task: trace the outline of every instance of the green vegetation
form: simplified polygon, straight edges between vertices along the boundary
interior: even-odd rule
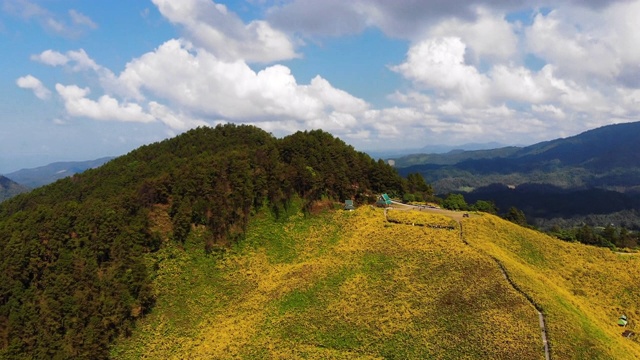
[[[453,210],[465,210],[469,207],[468,206],[462,194],[455,194],[454,193],[447,195],[447,196],[442,203],[442,207],[446,209]]]
[[[640,257],[558,240],[487,214],[455,215],[463,225],[441,214],[369,207],[383,191],[397,198],[432,200],[433,191],[418,174],[404,179],[382,161],[375,161],[323,131],[299,132],[280,140],[252,126],[226,125],[189,131],[173,139],[143,147],[96,168],[0,203],[0,358],[66,359],[71,358],[191,358],[438,358],[443,359],[544,358],[534,301],[546,314],[554,359],[640,359],[638,340],[621,338],[616,322],[622,313],[629,317],[628,329],[637,329]],[[615,244],[632,241],[632,235],[614,226],[600,229],[582,228],[572,235],[577,239],[603,240]],[[443,201],[455,209],[468,209],[463,196],[452,195]],[[354,212],[335,211],[345,199],[353,199],[360,207]],[[470,209],[495,209],[493,203],[477,201]],[[502,274],[503,265],[513,285]],[[513,211],[516,221],[522,213]]]
[[[420,173],[433,188],[436,194],[463,193],[470,204],[478,200],[492,200],[500,212],[505,212],[513,206],[523,210],[532,225],[548,230],[555,225],[566,228],[587,224],[591,226],[604,226],[611,224],[633,230],[640,230],[640,194],[640,144],[637,140],[640,133],[640,122],[604,126],[572,137],[544,142],[521,148],[514,147],[479,151],[457,151],[444,154],[416,154],[394,160],[401,175]]]
[[[156,288],[163,289],[153,312],[140,322],[130,338],[119,341],[110,354],[117,359],[156,358],[180,358],[187,354],[194,358],[285,358],[334,359],[369,358],[425,359],[432,358],[459,359],[509,358],[514,352],[527,359],[544,359],[535,309],[506,282],[492,260],[460,242],[457,223],[443,216],[414,212],[388,211],[413,217],[418,222],[434,225],[443,223],[456,229],[411,226],[386,223],[382,209],[361,207],[355,212],[325,212],[313,217],[295,213],[285,218],[276,219],[265,211],[250,222],[246,237],[222,258],[207,257],[202,251],[184,252],[177,264],[162,262],[159,272],[179,275],[156,279]],[[200,241],[195,234],[191,234],[187,243]]]
[[[640,345],[637,339],[625,339],[621,335],[624,329],[617,325],[618,316],[625,314],[637,320],[640,315],[640,281],[637,275],[640,270],[640,257],[633,255],[620,255],[605,249],[560,241],[535,231],[521,227],[489,215],[485,215],[464,220],[463,225],[466,240],[472,246],[499,260],[503,265],[516,285],[529,295],[544,311],[551,345],[552,357],[560,359],[640,359]]]
[[[202,241],[197,233],[190,233],[187,251],[176,253],[174,258],[160,263],[159,277],[154,280],[154,287],[161,290],[153,312],[141,320],[130,338],[120,338],[110,355],[117,359],[156,358],[182,358],[185,354],[197,358],[307,358],[311,359],[390,358],[415,359],[432,358],[455,359],[519,358],[544,359],[538,316],[530,300],[544,310],[553,359],[636,359],[640,353],[638,339],[625,339],[616,321],[623,312],[630,320],[627,329],[636,330],[640,289],[636,275],[640,267],[640,258],[614,254],[608,250],[558,241],[490,215],[474,216],[463,221],[465,243],[461,241],[458,225],[446,216],[424,212],[389,210],[396,220],[410,220],[403,223],[386,223],[383,209],[360,207],[356,212],[328,211],[312,217],[293,212],[278,219],[263,211],[248,225],[247,236],[222,257],[207,256],[196,243]],[[505,280],[495,259],[501,263],[516,286],[525,292],[527,299]],[[454,230],[433,225],[455,225]]]
[[[390,222],[407,225],[418,226],[424,226],[438,228],[457,229],[457,222],[448,216],[437,214],[423,213],[414,211],[410,211],[390,209],[387,214],[387,220]]]
[[[213,128],[201,128],[187,132],[175,138],[139,148],[100,167],[15,197],[0,204],[0,358],[101,358],[106,356],[110,342],[116,337],[131,332],[135,321],[150,311],[156,301],[158,290],[152,287],[152,279],[158,275],[156,268],[163,257],[149,258],[148,254],[171,257],[187,246],[192,232],[197,232],[203,253],[215,255],[242,238],[251,218],[259,209],[266,207],[277,215],[286,214],[293,198],[300,198],[306,211],[312,211],[318,200],[354,198],[361,202],[374,201],[376,192],[389,191],[401,194],[405,183],[391,167],[375,161],[322,131],[300,132],[279,140],[262,130],[249,126],[224,125]],[[159,248],[172,254],[158,253]]]

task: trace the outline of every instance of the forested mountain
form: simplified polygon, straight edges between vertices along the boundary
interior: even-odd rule
[[[20,193],[27,192],[28,188],[4,176],[0,175],[0,202],[1,202]]]
[[[106,157],[94,160],[82,161],[57,162],[34,168],[22,169],[5,175],[14,181],[29,188],[34,188],[52,183],[57,180],[85,171],[85,170],[97,167],[114,158],[112,157]]]
[[[197,128],[172,139],[142,147],[101,166],[20,195],[0,204],[0,358],[103,358],[107,356],[109,344],[116,336],[129,333],[135,320],[153,308],[155,296],[150,280],[155,268],[144,255],[158,250],[165,241],[182,244],[194,227],[204,232],[207,252],[241,238],[252,214],[265,207],[277,214],[286,208],[293,197],[301,199],[308,209],[318,199],[369,201],[378,192],[402,193],[405,183],[394,169],[363,154],[323,131],[300,132],[279,140],[256,127],[225,125],[214,128]]]
[[[594,187],[620,191],[638,191],[640,187],[640,144],[637,140],[640,136],[640,122],[635,122],[606,126],[585,132],[576,136],[544,142],[522,148],[510,147],[491,150],[456,152],[433,155],[412,155],[395,160],[401,174],[420,172],[438,193],[472,189],[496,183],[508,185],[517,185],[527,183],[549,184],[566,189],[582,189]]]

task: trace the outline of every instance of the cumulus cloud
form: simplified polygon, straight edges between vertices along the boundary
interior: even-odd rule
[[[96,101],[88,98],[90,91],[88,88],[81,88],[75,85],[65,86],[61,84],[56,84],[56,90],[64,102],[65,109],[69,115],[77,117],[85,117],[97,120],[108,120],[128,122],[139,122],[146,123],[156,121],[154,117],[145,112],[141,106],[135,103],[121,103],[116,99],[107,95],[103,95]]]
[[[173,23],[183,27],[187,39],[218,57],[229,61],[241,59],[250,62],[270,62],[298,57],[293,44],[285,33],[275,29],[266,21],[256,20],[246,24],[235,14],[231,12],[223,5],[207,0],[185,0],[181,1],[161,0],[152,0],[163,16]]]
[[[308,85],[299,85],[288,67],[280,65],[269,66],[257,72],[253,70],[244,62],[239,60],[231,62],[224,61],[203,49],[195,48],[181,40],[169,40],[154,51],[145,54],[127,64],[126,68],[118,77],[118,81],[128,88],[128,92],[142,96],[146,93],[192,112],[236,121],[243,119],[251,121],[267,121],[279,117],[301,121],[316,121],[320,119],[329,120],[327,115],[334,111],[341,113],[356,113],[365,110],[368,106],[366,102],[332,86],[328,81],[318,76]],[[182,66],[174,66],[178,62]]]
[[[377,27],[390,36],[414,40],[418,40],[435,24],[452,20],[464,23],[473,23],[484,15],[478,12],[478,7],[499,14],[530,8],[555,7],[560,6],[585,8],[591,11],[597,11],[621,4],[627,4],[628,0],[598,0],[586,1],[582,0],[548,1],[541,0],[531,1],[489,0],[470,1],[464,0],[439,0],[425,1],[403,0],[361,0],[351,1],[327,0],[320,2],[313,0],[292,0],[277,3],[269,9],[267,19],[277,27],[290,32],[300,33],[307,37],[319,36],[338,36],[358,33],[368,27]]]
[[[468,103],[476,104],[485,102],[488,89],[488,80],[485,75],[479,73],[475,67],[465,64],[464,58],[466,46],[458,37],[445,37],[425,40],[411,47],[408,52],[406,62],[390,68],[400,73],[407,78],[424,87],[440,91],[446,96],[458,96]]]
[[[474,11],[467,1],[461,2],[441,0],[435,1],[416,1],[404,0],[398,1],[376,0],[344,1],[334,0],[319,2],[312,0],[295,0],[270,9],[268,19],[280,28],[308,36],[321,35],[328,35],[335,36],[358,33],[367,27],[374,26],[380,28],[386,33],[394,37],[413,38],[427,28],[429,23],[443,16],[450,16],[454,14],[462,18],[470,18],[474,16]]]
[[[69,116],[118,121],[159,122],[178,132],[195,126],[229,121],[256,125],[279,134],[311,128],[322,128],[366,147],[404,147],[431,141],[457,143],[476,141],[528,142],[549,139],[551,132],[569,134],[615,121],[636,120],[640,114],[640,34],[636,30],[640,1],[564,1],[553,5],[537,0],[533,9],[529,3],[508,1],[388,1],[384,0],[328,1],[303,0],[260,2],[268,7],[266,18],[245,22],[223,5],[209,0],[152,0],[163,16],[183,30],[182,38],[166,40],[154,50],[134,58],[117,74],[94,61],[83,49],[64,52],[47,50],[31,57],[35,61],[98,77],[100,90],[90,81],[94,94],[81,85],[55,85]],[[382,108],[333,85],[323,73],[302,84],[288,65],[268,63],[297,58],[296,46],[304,47],[295,37],[314,40],[324,37],[358,33],[369,27],[379,28],[386,35],[409,40],[405,59],[386,68],[404,84],[386,97],[390,105]],[[91,24],[78,13],[68,13],[72,23],[91,28]],[[35,90],[38,84],[25,78],[20,86]],[[536,9],[549,4],[554,10],[541,12]],[[539,61],[535,67],[527,63],[532,56]],[[531,15],[523,21],[522,10]],[[512,10],[519,11],[514,22]]]
[[[371,117],[386,119],[382,114],[389,113],[427,123],[435,117],[448,124],[462,124],[469,119],[478,119],[475,125],[455,126],[471,132],[490,117],[500,118],[509,127],[518,122],[517,129],[536,129],[541,133],[555,128],[574,127],[574,132],[620,120],[629,121],[638,117],[636,90],[640,84],[640,33],[636,30],[640,1],[573,1],[528,3],[504,1],[438,1],[432,2],[361,0],[349,2],[329,1],[326,7],[311,0],[292,0],[271,7],[267,17],[276,27],[308,37],[356,34],[369,27],[376,27],[389,36],[411,40],[405,61],[389,68],[411,82],[413,89],[395,92],[388,98],[403,107],[370,112]],[[539,60],[539,68],[527,67],[527,58],[530,54]],[[542,7],[552,11],[538,12]],[[527,12],[531,13],[530,18],[522,17]]]
[[[580,7],[562,7],[546,14],[537,14],[531,27],[526,29],[526,42],[528,50],[556,66],[559,73],[578,80],[619,81],[620,74],[628,74],[630,67],[637,76],[640,72],[637,65],[640,60],[640,35],[637,31],[637,15],[640,11],[640,1],[628,1],[613,4],[597,11]]]
[[[514,25],[506,21],[502,13],[496,13],[485,8],[479,7],[476,10],[476,18],[471,21],[461,19],[453,17],[443,20],[432,27],[428,32],[428,37],[458,37],[471,49],[476,57],[475,62],[479,62],[480,58],[486,58],[492,60],[507,60],[516,55],[518,44],[518,39],[513,29]]]
[[[562,72],[572,76],[582,76],[586,77],[595,76],[611,78],[619,71],[619,57],[615,56],[613,47],[601,38],[594,37],[587,33],[577,31],[567,18],[560,16],[557,11],[553,11],[546,15],[540,14],[536,15],[533,25],[527,29],[527,43],[531,52],[559,67]]]
[[[28,76],[21,77],[16,80],[16,84],[21,88],[29,89],[32,90],[36,97],[40,99],[45,100],[49,98],[52,92],[44,86],[40,80],[35,77],[31,75],[26,75]]]
[[[32,60],[42,62],[40,63],[46,64],[52,66],[58,66],[65,65],[69,61],[68,57],[56,51],[50,50],[46,50],[41,53],[37,55],[32,55],[31,58]]]
[[[72,68],[73,71],[93,70],[98,71],[102,69],[94,60],[90,58],[86,52],[82,49],[74,51],[68,51],[64,54],[48,49],[39,54],[30,56],[32,60],[37,61],[50,66],[61,66],[66,65],[72,62],[75,64]]]
[[[149,104],[149,110],[150,114],[170,128],[173,129],[182,131],[199,126],[206,126],[210,124],[200,119],[196,119],[184,113],[177,113],[166,106],[152,100]]]

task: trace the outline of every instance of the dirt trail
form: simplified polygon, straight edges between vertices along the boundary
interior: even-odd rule
[[[433,208],[420,206],[410,205],[397,202],[392,202],[393,209],[402,210],[412,210],[431,213],[439,214],[447,216],[453,219],[458,222],[459,222],[463,219],[465,212],[454,211],[437,208]]]
[[[545,319],[543,309],[525,292],[510,278],[506,269],[500,260],[490,255],[486,254],[487,256],[491,257],[498,266],[503,276],[515,291],[521,294],[536,310],[538,314],[542,340],[544,349],[545,359],[547,360],[551,360],[550,343],[548,339]],[[469,246],[472,246],[465,240],[464,236],[462,223],[458,220],[460,227],[460,238],[462,242]],[[475,249],[479,251],[484,252],[478,249]]]
[[[497,264],[502,274],[506,280],[516,292],[520,293],[536,310],[538,314],[542,340],[544,349],[545,359],[547,360],[551,360],[550,347],[550,343],[547,337],[547,332],[545,319],[543,309],[526,293],[515,284],[509,276],[503,264],[496,258],[487,254],[486,255],[491,257]],[[460,227],[460,240],[468,246],[472,246],[464,239],[463,227],[461,221],[466,213],[434,208],[422,207],[393,202],[392,204],[394,209],[401,210],[416,210],[445,215],[457,221]],[[386,220],[388,208],[385,208],[384,214]],[[475,250],[482,251],[477,249]]]

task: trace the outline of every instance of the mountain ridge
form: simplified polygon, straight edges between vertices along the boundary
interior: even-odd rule
[[[30,188],[34,188],[52,183],[60,179],[100,166],[115,158],[110,156],[92,160],[78,161],[63,161],[50,163],[39,167],[21,169],[10,173],[5,174],[5,176],[20,184]]]
[[[494,183],[501,183],[507,185],[517,185],[525,183],[545,183],[565,188],[582,189],[593,187],[623,191],[636,191],[640,183],[640,143],[636,139],[640,137],[640,122],[606,125],[574,136],[547,141],[525,147],[510,147],[479,151],[469,151],[436,155],[425,154],[409,156],[395,159],[395,164],[401,174],[420,172],[438,193],[443,193],[484,186]]]
[[[0,202],[22,193],[29,191],[28,188],[18,183],[7,177],[0,175]]]

